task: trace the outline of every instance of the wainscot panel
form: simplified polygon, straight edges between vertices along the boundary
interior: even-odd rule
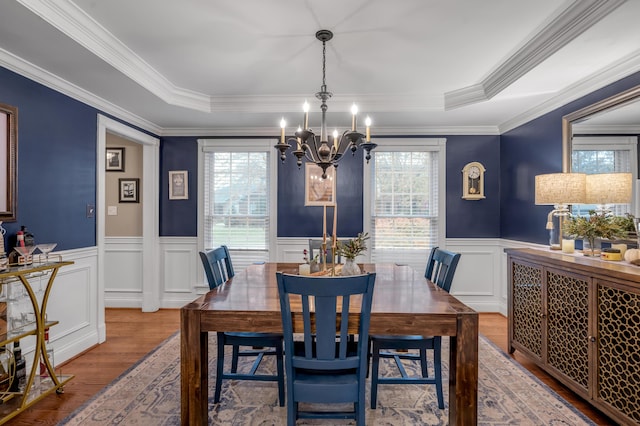
[[[142,308],[142,245],[143,241],[141,237],[112,237],[105,238],[104,261],[104,297],[105,307]]]
[[[62,267],[56,277],[50,295],[47,311],[48,319],[60,322],[50,329],[50,343],[55,351],[55,361],[56,365],[66,361],[104,340],[99,336],[104,336],[104,317],[100,310],[97,289],[97,250],[94,246],[88,248],[65,251],[55,251],[66,261],[74,261],[73,265]],[[32,363],[35,340],[33,336],[21,342],[28,364]],[[31,280],[31,285],[38,285],[37,281]],[[48,277],[42,277],[44,286]]]

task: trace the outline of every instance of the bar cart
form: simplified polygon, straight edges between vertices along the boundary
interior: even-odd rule
[[[47,319],[47,304],[53,283],[60,268],[75,263],[71,261],[62,261],[60,256],[48,256],[33,257],[32,263],[25,265],[10,264],[5,270],[0,271],[0,318],[0,347],[16,342],[28,336],[36,336],[35,348],[31,368],[26,373],[26,383],[23,390],[18,392],[0,389],[0,425],[5,423],[27,408],[54,392],[63,393],[63,387],[74,375],[56,375],[54,368],[46,354],[45,330],[59,323]],[[28,309],[24,310],[23,317],[17,319],[6,316],[9,311],[7,304],[13,303],[11,291],[16,289],[20,290]],[[46,371],[42,372],[40,366],[41,361]],[[39,288],[34,288],[37,280]],[[43,288],[43,281],[47,282]]]

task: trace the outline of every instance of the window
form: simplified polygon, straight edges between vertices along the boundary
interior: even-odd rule
[[[632,172],[633,180],[637,178],[636,174],[637,138],[633,137],[619,137],[601,136],[599,137],[574,137],[572,151],[572,171],[590,174],[601,173]],[[593,210],[597,207],[593,205],[582,204],[572,206],[572,213],[584,216],[588,214],[589,210]],[[631,204],[610,206],[615,215],[622,215],[633,212]]]
[[[269,261],[270,246],[274,241],[275,231],[269,217],[275,217],[271,211],[275,198],[275,178],[272,174],[272,144],[259,141],[233,140],[234,141],[207,140],[200,142],[202,146],[201,158],[202,186],[203,194],[201,204],[202,219],[201,232],[202,247],[206,250],[225,244],[229,247],[236,272],[255,261]]]
[[[373,152],[370,166],[365,166],[365,192],[370,200],[365,199],[365,226],[370,235],[369,250],[372,262],[391,262],[407,264],[419,269],[424,267],[430,248],[441,245],[444,238],[444,187],[444,139],[432,139],[409,143],[401,141],[385,143],[385,147],[379,147]]]

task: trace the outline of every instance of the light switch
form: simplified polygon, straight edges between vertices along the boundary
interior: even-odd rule
[[[118,210],[117,206],[108,206],[107,215],[114,216],[118,214]]]

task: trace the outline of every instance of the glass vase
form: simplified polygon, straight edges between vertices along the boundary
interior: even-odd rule
[[[586,256],[590,256],[599,257],[601,253],[601,239],[597,238],[592,241],[592,242],[587,239],[583,239],[583,254]]]
[[[358,265],[355,261],[354,259],[346,259],[345,263],[342,268],[341,273],[342,276],[358,275],[362,273],[359,266]]]

